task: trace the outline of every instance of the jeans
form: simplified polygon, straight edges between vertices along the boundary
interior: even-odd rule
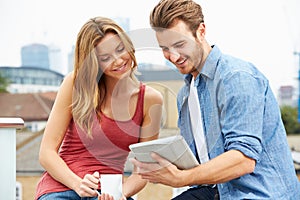
[[[67,191],[60,192],[56,192],[45,194],[38,198],[38,200],[98,200],[98,197],[80,197],[75,191],[71,190],[67,190]],[[130,196],[127,200],[133,200]],[[99,192],[101,192],[100,190]]]
[[[219,200],[219,197],[217,187],[211,188],[213,187],[207,186],[198,186],[198,187],[187,189],[189,190],[185,191],[176,197],[171,200]]]

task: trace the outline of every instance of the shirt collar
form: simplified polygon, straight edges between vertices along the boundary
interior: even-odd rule
[[[195,86],[198,86],[200,79],[200,75],[204,76],[210,79],[213,79],[214,77],[217,65],[218,62],[221,56],[221,52],[217,46],[215,45],[211,47],[213,48],[212,49],[207,58],[201,71],[198,75],[195,80]],[[192,77],[192,75],[190,74],[188,74],[184,76],[184,79],[185,83],[189,85],[191,81]]]

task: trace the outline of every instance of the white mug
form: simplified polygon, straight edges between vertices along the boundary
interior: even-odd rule
[[[112,195],[114,198],[114,200],[119,200],[122,196],[122,181],[123,175],[121,174],[101,174],[100,177],[101,189],[101,193],[106,193]]]

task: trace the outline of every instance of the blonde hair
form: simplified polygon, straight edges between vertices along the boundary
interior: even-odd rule
[[[74,83],[72,109],[73,119],[82,130],[87,131],[88,136],[92,136],[92,129],[95,113],[100,121],[99,109],[104,101],[106,90],[104,79],[104,75],[99,66],[95,48],[104,36],[108,33],[116,33],[120,38],[133,61],[132,66],[132,71],[130,77],[137,82],[134,72],[137,66],[137,62],[135,56],[135,50],[132,42],[121,27],[112,20],[104,17],[96,17],[86,22],[78,33],[75,50],[74,77]]]

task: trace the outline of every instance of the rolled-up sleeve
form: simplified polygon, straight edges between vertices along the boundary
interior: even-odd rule
[[[224,144],[225,151],[232,150],[238,150],[248,157],[254,159],[258,162],[260,157],[259,155],[262,150],[261,140],[262,141],[264,107],[265,103],[265,84],[263,80],[245,71],[228,74],[222,83],[223,95],[219,100],[221,109],[220,121],[224,138]]]

